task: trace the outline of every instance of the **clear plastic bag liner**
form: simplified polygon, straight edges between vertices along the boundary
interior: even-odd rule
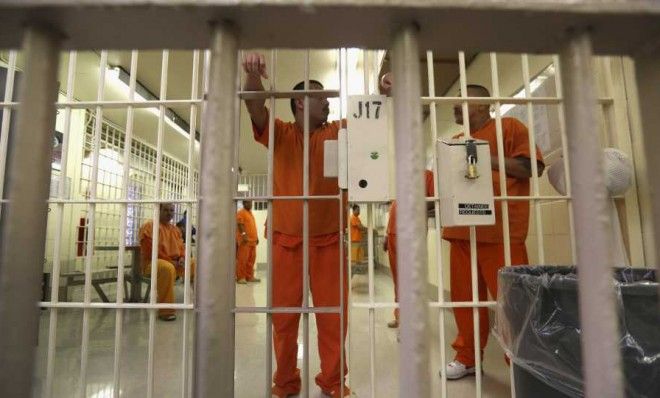
[[[567,266],[517,266],[503,268],[498,275],[498,300],[494,333],[515,364],[549,386],[570,397],[584,397],[580,340],[581,330],[578,306],[576,268]],[[619,342],[627,397],[660,397],[660,308],[655,270],[640,268],[616,268],[613,273],[613,285],[615,289],[619,321]]]

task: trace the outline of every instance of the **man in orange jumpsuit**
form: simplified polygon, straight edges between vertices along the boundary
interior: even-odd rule
[[[334,198],[308,201],[309,217],[309,269],[310,287],[315,307],[338,307],[342,296],[345,310],[347,299],[347,273],[344,269],[344,278],[340,280],[339,236],[341,227],[339,222],[340,202]],[[273,307],[300,307],[303,300],[303,202],[299,200],[273,200],[272,258],[272,279]],[[273,190],[275,196],[303,195],[303,152],[304,100],[291,98],[290,104],[296,122],[284,122],[276,118],[273,132],[274,143],[269,142],[269,113],[264,100],[245,100],[252,122],[255,140],[266,146],[274,144]],[[308,101],[309,123],[309,195],[339,195],[338,178],[324,178],[323,173],[323,153],[325,140],[337,140],[340,122],[327,122],[329,103],[325,97],[310,97]],[[281,314],[272,315],[273,327],[273,341],[277,366],[273,379],[272,393],[279,397],[299,394],[301,387],[300,371],[297,367],[297,343],[300,314]],[[341,369],[340,358],[343,348],[340,341],[346,334],[347,319],[344,315],[343,330],[340,326],[340,315],[335,313],[316,314],[321,371],[315,378],[316,383],[326,395],[339,397],[350,393],[347,387],[340,385],[341,372],[347,373],[347,366]],[[246,55],[242,65],[246,75],[244,89],[250,91],[263,91],[261,77],[268,78],[264,57],[260,54],[252,53]],[[310,81],[310,89],[324,89],[320,82]],[[301,81],[293,90],[301,90],[305,85]]]
[[[236,279],[238,284],[245,284],[248,282],[260,282],[260,279],[254,276],[254,266],[256,258],[256,247],[259,243],[257,232],[255,219],[251,211],[252,205],[252,201],[243,200],[243,208],[238,211],[236,216],[237,222],[236,240],[237,244],[236,257]]]
[[[160,207],[157,264],[157,303],[174,303],[174,285],[176,278],[184,276],[185,266],[185,246],[179,228],[171,223],[174,213],[174,205],[170,203],[162,203]],[[142,271],[146,277],[151,276],[151,268],[153,237],[153,223],[151,219],[140,227],[139,236]],[[159,319],[166,321],[174,321],[176,317],[174,309],[159,309]],[[191,272],[191,281],[195,276],[195,261],[191,258],[190,268]]]
[[[387,252],[394,285],[395,302],[398,302],[398,277],[397,254],[396,221],[396,201],[392,201],[389,211],[389,216],[385,239],[383,243],[383,249]],[[425,170],[425,191],[427,197],[434,197],[434,192],[433,173],[429,170]],[[397,328],[399,325],[399,309],[395,307],[394,314],[394,319],[387,324],[391,328]],[[428,202],[427,206],[427,210],[433,209],[433,202]],[[425,229],[419,238],[426,239],[426,231]]]
[[[362,224],[359,216],[360,214],[360,208],[357,204],[352,206],[352,213],[350,221],[351,233],[351,263],[361,263],[362,261],[363,253],[361,244],[362,238],[362,233],[365,228]]]
[[[507,196],[528,196],[530,192],[530,179],[532,175],[531,154],[527,128],[515,118],[502,118],[502,126]],[[493,298],[497,298],[497,271],[504,266],[503,227],[501,201],[495,201],[496,225],[476,227],[478,283],[478,296],[480,301],[487,301],[487,290]],[[442,238],[450,242],[451,301],[472,301],[469,227],[448,227],[443,230]],[[447,379],[457,379],[475,373],[475,357],[473,312],[471,308],[454,308],[454,314],[458,330],[458,335],[452,345],[456,352],[455,359],[446,366]],[[490,106],[482,104],[470,104],[468,110],[470,133],[473,138],[488,141],[490,148],[494,195],[500,196],[500,179],[496,135],[496,121],[490,117]],[[525,242],[528,230],[529,218],[529,203],[525,201],[508,201],[508,208],[512,266],[528,263]],[[486,345],[489,333],[489,323],[487,309],[483,306],[479,311],[481,353]],[[477,85],[468,85],[468,96],[489,97],[490,93],[485,87]],[[457,124],[463,125],[463,117],[461,105],[454,105],[454,116]],[[536,148],[538,172],[540,176],[545,166],[540,151]]]

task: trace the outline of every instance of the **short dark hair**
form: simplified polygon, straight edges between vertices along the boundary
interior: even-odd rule
[[[478,91],[483,97],[490,97],[491,95],[488,89],[484,86],[476,84],[469,84],[466,86],[468,90],[471,89]]]
[[[355,204],[352,206],[352,210],[355,211],[356,209],[359,210],[360,210],[360,209],[359,205]]]
[[[303,80],[296,84],[293,88],[294,91],[302,90],[304,89],[305,81]],[[295,99],[291,97],[290,104],[291,110],[294,115],[295,115],[295,108],[296,110],[295,103]],[[309,79],[309,85],[315,84],[318,85],[322,88],[323,88],[323,84],[316,80]]]

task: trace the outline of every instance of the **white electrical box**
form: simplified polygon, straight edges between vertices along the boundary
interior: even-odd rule
[[[440,208],[442,226],[462,226],[491,225],[495,224],[495,216],[490,149],[487,141],[467,139],[456,139],[454,140],[437,142]]]
[[[390,111],[389,100],[386,96],[376,95],[348,96],[347,126],[348,130],[348,186],[349,200],[353,202],[384,202],[390,200],[389,130],[390,126]]]

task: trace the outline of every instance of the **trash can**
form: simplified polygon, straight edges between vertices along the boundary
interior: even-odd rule
[[[514,375],[516,394],[522,397],[533,396],[537,398],[584,397],[580,340],[581,331],[578,307],[576,267],[563,266],[520,266],[503,268],[499,274],[499,291],[495,331],[495,335],[511,356]],[[655,270],[636,268],[617,268],[613,273],[619,319],[620,344],[626,396],[630,398],[660,397],[660,307]]]

